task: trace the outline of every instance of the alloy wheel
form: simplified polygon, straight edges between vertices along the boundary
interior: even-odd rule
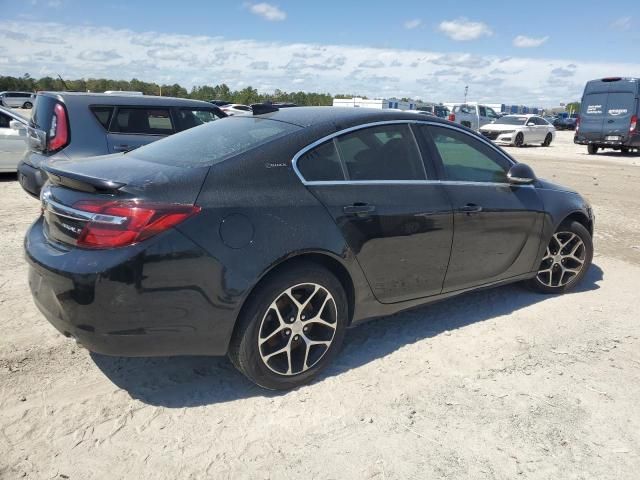
[[[289,376],[300,374],[315,366],[329,350],[336,334],[337,322],[337,309],[335,300],[327,289],[317,283],[305,283],[290,287],[283,292],[271,303],[261,321],[258,332],[258,349],[262,362],[274,373]]]
[[[537,276],[537,280],[542,284],[548,287],[555,288],[562,287],[572,282],[580,273],[584,267],[586,256],[586,248],[582,239],[576,233],[564,231],[554,234],[551,239],[541,263]]]

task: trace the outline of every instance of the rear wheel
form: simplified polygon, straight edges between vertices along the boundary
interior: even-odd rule
[[[582,224],[576,221],[562,223],[550,240],[540,265],[539,270],[535,278],[529,281],[529,285],[536,290],[545,293],[564,293],[577,285],[585,275],[591,263],[593,255],[593,245],[590,233]]]
[[[621,152],[622,154],[626,154],[630,153],[630,148],[628,147],[621,147]]]
[[[233,364],[253,382],[267,389],[281,390],[295,388],[308,382],[333,360],[340,348],[344,337],[348,315],[346,296],[341,284],[334,275],[322,267],[312,263],[301,263],[266,278],[252,295],[243,311],[230,346],[229,356]]]
[[[598,147],[592,144],[589,144],[588,147],[588,154],[593,155],[597,153],[598,151]]]
[[[551,133],[548,133],[545,138],[544,142],[542,144],[543,147],[549,147],[551,143],[553,138]]]
[[[33,105],[31,102],[26,102],[23,104],[23,108],[26,109],[31,109]]]
[[[523,147],[524,145],[524,136],[521,132],[517,134],[514,140],[514,145],[517,147]]]

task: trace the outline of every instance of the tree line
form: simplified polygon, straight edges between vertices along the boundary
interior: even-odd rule
[[[12,90],[33,92],[42,91],[63,91],[100,92],[111,90],[120,91],[139,91],[147,95],[156,95],[195,99],[208,101],[215,99],[244,104],[261,103],[266,101],[277,102],[291,102],[298,105],[315,106],[332,105],[333,97],[330,93],[299,92],[288,92],[277,89],[272,93],[261,93],[250,85],[240,90],[232,90],[227,84],[193,86],[190,91],[178,84],[160,84],[153,82],[145,82],[134,78],[129,81],[125,80],[114,80],[102,78],[76,79],[67,79],[55,78],[47,76],[37,79],[26,74],[21,77],[0,76],[0,91]]]

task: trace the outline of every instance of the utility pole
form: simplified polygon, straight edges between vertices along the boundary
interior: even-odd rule
[[[469,89],[468,84],[466,87],[465,85],[464,98],[464,102],[465,104],[467,103],[468,87]]]

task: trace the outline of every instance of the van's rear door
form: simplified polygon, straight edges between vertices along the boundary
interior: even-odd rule
[[[608,94],[607,105],[603,120],[603,140],[617,141],[626,139],[629,133],[631,118],[637,111],[636,99],[634,94],[630,92],[617,92],[613,91]]]
[[[580,122],[580,133],[587,141],[603,141],[603,129],[609,94],[606,92],[596,92],[586,94],[583,98],[581,109]]]

